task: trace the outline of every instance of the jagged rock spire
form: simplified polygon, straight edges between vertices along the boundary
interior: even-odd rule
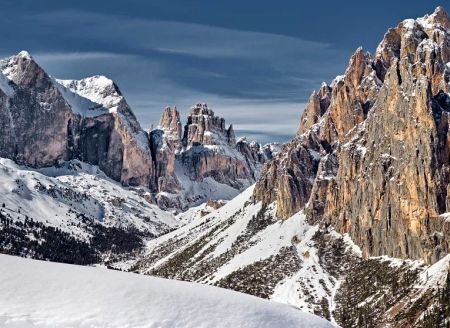
[[[228,144],[232,145],[233,147],[236,143],[236,140],[234,131],[233,126],[231,123],[229,127],[227,130],[227,138]]]
[[[173,108],[169,107],[165,107],[165,108],[161,117],[158,128],[164,131],[165,138],[169,141],[175,152],[180,152],[182,145],[181,141],[182,131],[182,126],[179,113],[175,105]]]

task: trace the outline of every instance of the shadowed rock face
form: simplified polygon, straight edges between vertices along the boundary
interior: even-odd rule
[[[14,159],[19,163],[35,166],[53,165],[60,160],[67,160],[70,156],[67,140],[67,135],[69,123],[72,117],[71,109],[60,95],[57,89],[43,70],[25,53],[20,53],[19,55],[9,58],[0,62],[3,82],[0,94],[1,99],[0,118],[0,156]]]
[[[155,173],[157,189],[160,192],[175,192],[181,188],[180,184],[175,175],[175,155],[179,153],[182,149],[182,142],[181,138],[182,132],[182,126],[179,113],[175,106],[174,108],[166,107],[163,112],[158,128],[150,132],[150,143],[155,165]]]
[[[330,86],[323,85],[319,91],[314,93],[302,117],[298,134],[295,139],[285,146],[272,162],[266,164],[255,189],[255,198],[268,203],[277,200],[277,216],[287,218],[304,207],[310,221],[331,224],[341,233],[348,232],[366,256],[387,254],[391,256],[416,258],[434,262],[448,252],[450,225],[441,215],[449,212],[450,154],[449,120],[450,110],[449,84],[450,70],[450,21],[444,10],[439,6],[433,14],[414,20],[406,20],[388,31],[373,56],[358,49],[351,59],[344,76],[336,78]]]

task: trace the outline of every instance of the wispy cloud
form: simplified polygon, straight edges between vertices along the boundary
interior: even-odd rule
[[[108,52],[37,52],[33,53],[33,57],[40,62],[44,62],[65,61],[63,62],[72,61],[87,61],[92,60],[123,59],[131,59],[136,56],[128,54],[123,54]]]
[[[333,51],[330,44],[306,40],[277,34],[238,30],[192,23],[156,20],[149,20],[116,15],[110,15],[67,10],[48,13],[42,13],[28,16],[29,19],[48,26],[59,25],[62,30],[65,26],[73,28],[64,31],[70,38],[79,37],[103,41],[110,40],[121,43],[128,43],[134,50],[147,49],[170,53],[184,54],[201,57],[237,57],[264,58],[279,55],[317,54],[317,51]]]

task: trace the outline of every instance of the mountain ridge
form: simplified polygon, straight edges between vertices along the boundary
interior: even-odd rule
[[[177,180],[172,162],[160,165],[165,157],[169,162],[175,154],[168,154],[160,142],[167,144],[164,140],[159,140],[153,131],[154,137],[150,137],[148,132],[144,131],[116,84],[106,77],[98,75],[80,80],[59,80],[49,76],[34,60],[28,52],[22,51],[17,55],[1,60],[2,73],[0,87],[5,88],[2,110],[3,128],[0,134],[0,156],[12,159],[21,164],[36,167],[52,166],[61,161],[76,159],[98,166],[110,177],[126,186],[142,186],[150,189],[155,195],[155,201],[166,208],[177,210],[183,210],[207,200],[212,188],[227,188],[231,191],[222,195],[228,199],[254,182],[259,170],[259,164],[271,156],[270,151],[258,157],[256,150],[247,147],[242,154],[238,149],[231,125],[228,131],[223,130],[224,119],[216,116],[205,104],[198,104],[190,110],[201,109],[209,120],[187,123],[185,131],[191,128],[197,131],[180,138],[179,143],[186,148],[178,171],[188,170],[190,166],[197,166],[194,171],[188,174],[181,173],[182,178],[200,186],[193,189]],[[188,190],[184,193],[192,197],[183,196],[174,200],[166,196],[166,192],[173,194],[177,193],[184,187]],[[223,137],[229,141],[214,145],[209,136],[216,136],[217,142]],[[202,113],[190,114],[187,120],[204,117]],[[213,122],[212,130],[200,128],[209,121]],[[210,176],[211,183],[202,182]],[[228,162],[226,167],[220,162]],[[202,184],[207,189],[203,193]],[[202,144],[205,151],[200,151]],[[203,159],[198,156],[203,152]],[[158,161],[152,156],[159,156]],[[166,154],[158,154],[161,150]],[[207,160],[211,163],[206,166]]]
[[[446,213],[446,189],[449,180],[448,173],[447,107],[449,73],[447,64],[450,60],[449,36],[449,18],[442,7],[438,7],[433,14],[414,20],[406,20],[387,32],[373,56],[358,48],[351,58],[345,75],[334,80],[331,85],[322,85],[318,92],[313,93],[302,117],[297,135],[274,160],[265,165],[255,189],[255,198],[266,204],[277,201],[277,216],[286,218],[306,206],[306,213],[310,221],[333,225],[342,233],[348,232],[363,249],[364,255],[388,255],[397,257],[421,259],[432,264],[448,252],[447,225],[439,216]],[[441,233],[443,237],[433,240],[434,236]]]

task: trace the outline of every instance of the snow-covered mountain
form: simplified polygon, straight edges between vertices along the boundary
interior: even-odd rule
[[[101,115],[106,110],[112,113],[117,111],[119,103],[124,99],[114,82],[106,77],[99,75],[79,80],[56,80],[59,89],[71,106],[72,110],[78,112],[84,116],[90,116]],[[94,111],[97,109],[103,109],[103,111]]]
[[[330,310],[333,306],[332,297],[345,270],[350,264],[360,258],[360,252],[351,242],[348,237],[344,238],[335,233],[324,233],[316,226],[309,226],[302,211],[283,222],[275,217],[274,205],[263,208],[261,202],[254,203],[251,198],[254,187],[250,187],[240,195],[212,213],[196,219],[174,231],[148,243],[145,256],[130,267],[132,271],[175,279],[201,282],[219,286],[282,302],[331,319]],[[327,249],[322,248],[322,243],[328,243]]]
[[[177,131],[166,131],[168,118],[163,114],[158,131],[152,131],[151,135],[142,129],[131,108],[115,83],[105,76],[95,76],[79,80],[59,80],[49,76],[38,64],[28,52],[23,52],[0,61],[0,157],[12,159],[17,163],[36,168],[53,166],[63,161],[78,160],[97,166],[108,176],[126,186],[148,187],[161,207],[179,210],[198,205],[209,198],[232,198],[255,181],[262,163],[271,157],[271,149],[266,147],[263,152],[259,152],[257,144],[247,147],[237,145],[232,127],[225,131],[225,120],[216,116],[206,105],[194,106],[185,129],[182,152],[172,148],[166,140],[178,133],[181,146],[181,123],[174,121]],[[180,156],[176,166],[170,163],[175,152]],[[185,191],[183,196],[180,192],[180,186]],[[173,178],[176,170],[178,178]]]
[[[246,295],[214,287],[142,276],[96,268],[89,268],[45,262],[0,255],[0,326],[7,328],[24,328],[39,327],[44,328],[75,327],[79,328],[90,327],[132,328],[143,327],[179,328],[236,327],[248,328],[277,327],[293,327],[317,328],[334,327],[330,323],[323,319],[275,302],[270,302]]]
[[[431,14],[417,19],[405,20],[387,32],[373,56],[358,48],[350,60],[344,75],[336,78],[330,85],[324,84],[313,94],[302,116],[298,133],[292,141],[282,146],[277,155],[265,164],[255,186],[214,212],[196,218],[175,231],[149,242],[145,256],[129,268],[133,271],[172,278],[213,284],[288,303],[335,321],[344,327],[446,327],[450,313],[449,242],[450,223],[448,219],[450,180],[449,158],[450,86],[450,18],[441,6]]]
[[[128,104],[114,83],[104,77],[94,77],[79,81],[58,81],[48,75],[28,53],[23,51],[17,55],[1,60],[0,65],[4,89],[0,89],[0,157],[11,159],[18,163],[37,168],[51,166],[63,161],[75,159],[97,166],[110,177],[126,185],[141,185],[149,188],[153,187],[153,164],[147,135],[142,129]]]
[[[112,260],[122,252],[138,251],[143,239],[153,238],[178,226],[177,218],[159,209],[184,210],[210,200],[229,200],[255,181],[261,164],[272,156],[271,148],[259,153],[257,143],[247,149],[241,141],[237,147],[231,127],[228,142],[222,143],[224,120],[209,112],[212,125],[205,128],[203,136],[216,135],[214,150],[207,140],[182,139],[190,145],[177,152],[176,166],[166,130],[152,131],[151,136],[144,131],[115,83],[104,76],[95,76],[79,80],[58,80],[48,75],[26,50],[0,61],[0,184],[3,194],[0,198],[2,206],[2,231],[7,231],[1,237],[1,249],[9,253],[68,262],[85,263],[109,261],[107,253],[115,253]],[[63,254],[49,251],[49,240],[63,240],[61,248],[73,249]],[[201,138],[200,121],[186,126],[186,130],[199,127],[197,137]],[[103,244],[91,247],[93,242]]]

